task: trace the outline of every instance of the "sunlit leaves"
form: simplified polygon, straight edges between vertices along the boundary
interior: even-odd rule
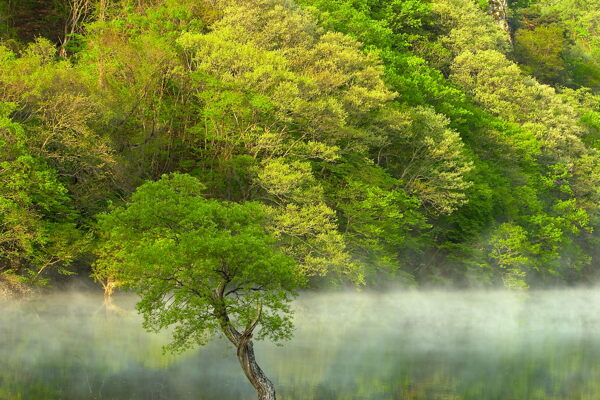
[[[198,180],[187,175],[174,174],[159,181],[146,183],[137,189],[128,204],[100,217],[99,226],[105,242],[98,254],[106,260],[96,264],[99,274],[108,267],[115,276],[137,290],[141,297],[138,308],[144,317],[146,328],[156,331],[174,325],[172,350],[179,351],[194,345],[204,344],[217,332],[227,335],[226,325],[232,323],[241,333],[256,316],[256,307],[262,307],[258,337],[268,337],[275,340],[287,339],[291,333],[291,323],[288,304],[295,289],[301,282],[299,272],[290,258],[283,255],[276,249],[274,240],[265,232],[261,207],[255,203],[238,204],[206,199],[202,194],[204,187]]]
[[[84,250],[85,242],[75,223],[76,214],[66,189],[57,178],[57,174],[41,159],[31,154],[27,149],[25,141],[26,137],[22,126],[12,121],[9,117],[15,106],[14,104],[0,103],[0,279],[4,274],[15,275],[26,282],[45,283],[49,269],[67,274],[69,264]]]

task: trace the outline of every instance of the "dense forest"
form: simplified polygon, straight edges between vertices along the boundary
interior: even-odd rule
[[[9,0],[0,2],[0,282],[16,291],[92,275],[109,292],[120,284],[119,265],[133,252],[141,259],[186,257],[185,247],[203,242],[211,252],[270,258],[245,272],[269,284],[274,269],[285,276],[277,284],[344,285],[433,285],[529,287],[589,283],[598,277],[600,232],[600,0],[546,0],[487,1],[483,0]],[[172,231],[170,216],[179,224],[208,224],[214,231],[166,252],[167,245],[140,253],[147,230]],[[216,239],[218,227],[245,224],[239,234],[248,241],[228,248]],[[194,213],[200,207],[213,217],[213,223]],[[282,254],[270,254],[273,242]],[[292,261],[300,274],[289,272]],[[202,202],[190,195],[202,192]],[[138,237],[137,248],[127,243]],[[271,298],[275,309],[281,299]]]

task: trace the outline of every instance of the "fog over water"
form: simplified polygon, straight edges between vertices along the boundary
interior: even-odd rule
[[[295,303],[296,336],[282,347],[260,342],[256,348],[258,361],[277,386],[280,399],[421,399],[425,400],[492,399],[600,399],[600,289],[576,289],[518,293],[503,291],[397,291],[381,293],[352,292],[302,295]],[[152,334],[141,329],[141,319],[134,310],[135,298],[130,295],[118,295],[114,302],[125,311],[106,315],[100,295],[81,292],[69,292],[21,302],[0,302],[0,399],[223,399],[255,399],[255,394],[239,367],[233,348],[221,340],[177,356],[163,355],[161,348],[168,340],[168,333]]]

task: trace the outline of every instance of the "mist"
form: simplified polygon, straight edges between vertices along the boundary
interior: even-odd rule
[[[383,293],[350,292],[301,295],[294,304],[296,329],[294,338],[280,347],[268,342],[258,342],[256,348],[258,361],[274,382],[282,399],[446,399],[598,399],[600,395],[600,291],[593,289],[566,289],[521,293],[502,291],[390,291]],[[254,399],[256,395],[239,368],[234,349],[223,340],[217,339],[207,346],[178,355],[164,355],[161,348],[169,341],[168,332],[148,333],[141,326],[141,318],[134,310],[136,297],[126,294],[116,295],[115,302],[122,311],[109,313],[102,307],[102,297],[94,293],[73,291],[20,301],[0,302],[0,399]]]

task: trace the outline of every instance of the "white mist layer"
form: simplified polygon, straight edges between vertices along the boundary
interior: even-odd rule
[[[257,360],[275,383],[281,399],[371,399],[475,400],[498,399],[559,399],[600,399],[600,290],[588,289],[518,293],[501,291],[485,292],[398,291],[378,294],[360,293],[306,294],[295,302],[297,328],[294,339],[280,348],[268,342],[257,344]],[[141,329],[141,319],[133,310],[135,298],[125,294],[114,300],[126,312],[106,315],[100,296],[81,293],[67,293],[24,302],[0,303],[0,399],[212,399],[227,400],[256,398],[237,363],[234,350],[223,341],[177,356],[163,355],[161,347],[168,342],[168,333],[152,334]]]

